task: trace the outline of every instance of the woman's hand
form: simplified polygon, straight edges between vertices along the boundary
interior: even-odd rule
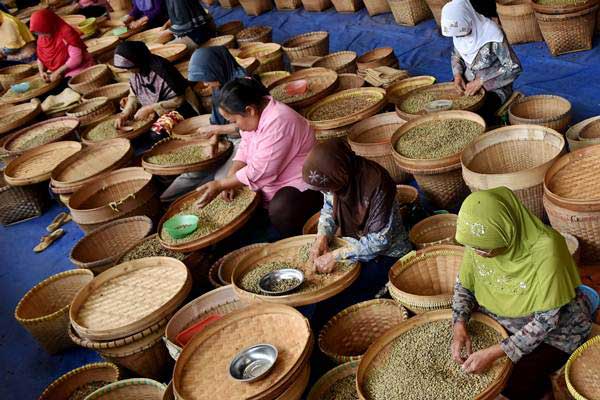
[[[127,123],[128,118],[126,115],[122,114],[120,114],[115,120],[115,128],[119,129],[125,126],[126,121]]]
[[[195,203],[196,207],[200,209],[206,206],[220,194],[223,190],[222,186],[218,180],[216,180],[207,183],[201,186],[196,189],[197,192],[201,193],[199,200]]]
[[[229,202],[233,201],[235,198],[236,194],[236,190],[234,189],[230,189],[222,191],[221,196],[224,201]]]
[[[465,372],[473,374],[481,374],[486,372],[492,366],[495,361],[504,355],[504,353],[499,344],[490,347],[476,352],[470,355],[467,359],[462,365],[462,368]]]
[[[329,252],[328,239],[326,235],[317,235],[317,236],[310,250],[309,257],[309,261],[314,262],[317,258],[326,253]]]
[[[453,336],[451,346],[451,350],[452,358],[459,364],[463,364],[472,353],[472,343],[467,331],[466,324],[464,321],[457,321],[453,327]],[[464,348],[467,354],[467,358],[462,358],[462,352]]]
[[[461,75],[455,75],[454,80],[454,84],[456,89],[461,93],[462,93],[465,91],[466,87],[464,79]]]
[[[143,106],[135,113],[134,118],[136,120],[146,120],[155,115],[155,111],[152,106]]]
[[[63,71],[62,71],[59,69],[50,74],[49,78],[49,82],[54,82],[62,80],[63,76]]]
[[[47,83],[50,82],[51,82],[51,76],[48,72],[42,71],[40,71],[40,76],[42,80]]]
[[[482,87],[483,83],[480,78],[476,78],[476,79],[470,82],[466,85],[465,91],[465,95],[468,96],[472,96],[476,94]]]
[[[335,268],[337,261],[334,252],[329,252],[316,258],[313,262],[317,273],[325,274],[333,272]]]

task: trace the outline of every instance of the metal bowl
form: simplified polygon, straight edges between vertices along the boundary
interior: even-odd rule
[[[453,101],[451,100],[436,100],[429,103],[425,105],[425,111],[429,113],[444,111],[451,110],[453,105]]]
[[[258,344],[242,351],[234,357],[230,364],[229,371],[232,378],[238,381],[245,382],[252,382],[260,379],[268,374],[274,366],[278,356],[278,350],[273,346],[269,344]]]
[[[303,272],[297,269],[293,269],[282,269],[273,271],[263,276],[259,282],[259,286],[260,290],[267,294],[274,295],[280,295],[292,292],[302,285],[304,281],[304,276]],[[287,280],[297,280],[298,283],[283,290],[277,290],[277,285],[281,282]]]

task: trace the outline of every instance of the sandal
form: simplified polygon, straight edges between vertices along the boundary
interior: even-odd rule
[[[52,222],[46,229],[49,232],[53,232],[68,222],[72,220],[72,218],[70,214],[66,212],[61,212],[56,216]]]
[[[41,239],[40,243],[34,247],[33,251],[37,253],[39,253],[45,250],[46,249],[53,243],[57,240],[65,234],[63,233],[65,233],[63,229],[58,229],[47,235],[43,236]]]

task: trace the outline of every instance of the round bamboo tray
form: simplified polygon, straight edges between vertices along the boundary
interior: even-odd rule
[[[111,76],[110,71],[107,66],[103,64],[99,64],[85,69],[70,79],[68,84],[70,88],[79,93],[85,95],[93,90],[100,88],[108,84],[111,80]]]
[[[187,344],[178,358],[173,375],[173,387],[176,398],[196,399],[214,395],[216,389],[222,398],[275,398],[284,392],[302,371],[312,348],[312,335],[308,321],[297,311],[292,308],[280,305],[263,305],[249,307],[226,316],[206,327]],[[243,382],[235,382],[229,377],[228,366],[232,358],[242,349],[257,343],[270,343],[279,350],[279,356],[273,370],[264,378],[249,385]]]
[[[306,117],[315,128],[320,130],[333,129],[349,125],[376,114],[384,108],[387,103],[387,99],[385,95],[385,90],[378,88],[361,88],[357,89],[351,89],[333,94],[327,97],[313,105],[306,111]],[[321,108],[333,103],[350,98],[357,98],[359,97],[370,98],[376,101],[362,109],[345,116],[336,118],[321,120],[316,120],[315,116]]]
[[[564,238],[570,253],[574,260],[576,264],[579,264],[581,257],[581,253],[579,244],[579,240],[574,236],[568,233],[559,232]]]
[[[171,244],[165,241],[160,235],[164,222],[184,209],[191,203],[195,202],[200,198],[200,193],[194,191],[180,198],[172,204],[160,220],[158,228],[160,242],[165,248],[176,251],[189,252],[199,250],[205,248],[222,240],[230,236],[244,226],[260,203],[260,195],[254,194],[253,200],[245,210],[241,211],[237,217],[230,223],[205,236],[200,237],[185,243],[179,244]]]
[[[16,306],[14,314],[15,318],[39,343],[48,353],[55,354],[73,345],[67,333],[69,325],[69,317],[68,312],[72,301],[78,291],[93,279],[93,274],[86,270],[70,270],[52,276],[39,283],[26,293]]]
[[[72,249],[69,257],[72,263],[79,268],[91,270],[96,275],[113,266],[114,262],[132,245],[150,234],[152,227],[152,222],[148,217],[142,216],[136,216],[127,218],[120,219],[107,224],[91,232],[78,241]]]
[[[320,211],[319,211],[309,218],[303,227],[302,232],[303,235],[308,235],[317,234],[318,232],[318,225],[320,217]]]
[[[61,141],[40,146],[25,152],[20,156],[8,163],[4,171],[4,176],[7,183],[13,186],[25,186],[40,183],[49,180],[53,169],[66,159],[76,153],[80,151],[82,147],[81,143],[72,141]]]
[[[172,137],[179,139],[197,139],[202,135],[197,133],[197,130],[201,128],[208,127],[211,125],[210,120],[211,114],[206,114],[186,119],[175,126],[172,131]]]
[[[387,170],[396,183],[401,183],[408,179],[408,175],[398,167],[392,155],[391,138],[395,131],[401,127],[405,121],[392,112],[373,116],[355,124],[350,129],[348,136],[348,142],[353,151],[358,155],[371,160],[377,163]]]
[[[119,380],[120,376],[120,372],[117,366],[111,363],[105,362],[98,362],[85,365],[79,368],[72,370],[58,378],[49,385],[40,396],[38,400],[60,400],[69,399],[74,394],[76,390],[84,386],[93,382],[103,381],[111,383]]]
[[[165,330],[165,343],[170,354],[173,359],[177,361],[182,349],[176,342],[177,335],[189,327],[211,315],[218,315],[222,317],[236,311],[246,308],[249,304],[239,298],[231,285],[229,285],[208,292],[190,302],[180,309],[169,321]]]
[[[215,263],[218,279],[222,286],[229,285],[232,283],[233,272],[241,260],[242,260],[254,250],[264,248],[268,243],[259,243],[242,247],[227,254],[220,259]]]
[[[359,360],[371,344],[386,332],[409,318],[406,309],[393,300],[385,299],[377,299],[355,304],[345,309],[336,315],[321,329],[318,339],[319,349],[336,364],[341,364]]]
[[[18,64],[16,65],[8,66],[0,69],[0,86],[5,89],[9,89],[11,85],[20,81],[26,78],[36,74],[36,69],[32,65],[26,64]]]
[[[37,100],[32,100],[31,102],[23,104],[5,107],[0,108],[0,135],[2,135],[19,128],[31,122],[42,112],[41,103]],[[10,122],[5,123],[1,122],[10,116],[11,118]]]
[[[357,372],[359,363],[357,360],[353,362],[348,362],[340,365],[330,370],[321,377],[319,379],[312,387],[307,397],[307,400],[321,400],[327,394],[331,387],[341,380],[350,376],[355,376]]]
[[[567,387],[571,395],[577,400],[582,400],[595,399],[600,397],[600,387],[597,380],[597,366],[600,359],[600,337],[596,336],[585,343],[576,350],[570,357],[565,368],[565,376]]]
[[[233,34],[219,36],[210,39],[203,43],[201,47],[206,47],[223,46],[227,48],[235,48],[237,44],[235,38]]]
[[[338,75],[338,81],[337,92],[349,89],[354,89],[363,87],[365,84],[364,78],[357,74],[351,73],[343,73]]]
[[[187,53],[187,48],[185,44],[177,43],[176,44],[154,45],[148,46],[149,50],[153,54],[164,58],[171,63],[175,63],[179,61],[184,58]]]
[[[104,174],[101,179],[91,180],[72,194],[68,206],[73,219],[84,232],[89,232],[102,225],[117,219],[127,217],[139,215],[145,215],[153,218],[157,216],[160,211],[160,202],[157,196],[157,191],[152,179],[152,175],[137,167],[132,167],[115,170]]]
[[[156,144],[152,149],[145,153],[142,157],[142,167],[147,171],[154,175],[163,176],[179,175],[183,173],[211,170],[221,165],[227,161],[231,155],[233,150],[233,146],[231,142],[227,140],[220,140],[216,145],[216,153],[211,158],[212,144],[206,140],[191,140],[171,139]],[[161,165],[150,162],[151,157],[163,154],[173,153],[190,146],[202,148],[204,154],[207,158],[200,161],[188,164],[179,164]]]
[[[381,48],[377,48],[369,51],[360,56],[357,60],[357,67],[359,72],[366,72],[367,69],[371,69],[383,66],[391,66],[398,62],[397,61],[392,47],[383,47]]]
[[[580,140],[580,132],[586,127],[590,124],[595,122],[600,119],[600,116],[589,118],[574,125],[569,128],[565,134],[569,149],[572,152],[580,149],[586,147],[591,146],[597,144],[595,140]]]
[[[243,48],[239,54],[239,57],[244,59],[253,57],[257,59],[260,64],[254,72],[258,74],[265,72],[277,71],[284,69],[283,57],[283,53],[279,44],[271,43],[266,43],[262,44],[250,44]]]
[[[512,44],[535,42],[543,41],[543,39],[535,14],[530,2],[526,0],[497,0],[496,5],[497,12],[508,41]]]
[[[550,95],[540,95],[536,96],[531,96],[520,99],[511,105],[509,109],[509,120],[511,125],[527,124],[544,126],[555,130],[562,133],[566,130],[571,121],[571,103],[562,97]]]
[[[239,58],[235,58],[236,62],[242,67],[245,69],[248,74],[253,74],[256,70],[259,67],[260,63],[256,58],[252,57],[245,59]]]
[[[220,35],[234,35],[234,36],[244,28],[242,21],[236,20],[232,21],[231,21],[219,26],[217,30]]]
[[[312,94],[299,100],[280,98],[274,96],[277,100],[282,102],[293,108],[298,109],[307,107],[314,104],[318,101],[333,93],[335,89],[338,78],[337,74],[330,70],[323,68],[308,68],[293,73],[289,76],[279,81],[271,90],[271,95],[280,90],[285,90],[285,85],[298,80],[306,80],[308,84],[308,89]]]
[[[427,113],[424,109],[417,113],[413,114],[405,111],[401,108],[403,103],[411,97],[417,94],[434,92],[436,100],[455,100],[464,97],[464,95],[457,91],[453,83],[441,83],[419,88],[406,94],[398,99],[399,103],[396,103],[396,112],[403,120],[411,120],[427,114]],[[475,97],[477,97],[477,102],[470,106],[461,109],[463,110],[475,112],[481,108],[485,100],[485,92],[482,88]],[[453,108],[453,110],[462,110],[459,108]]]
[[[409,240],[414,244],[417,249],[423,249],[432,246],[450,244],[456,244],[455,240],[457,217],[455,214],[441,214],[426,218],[415,225],[409,232]]]
[[[350,51],[339,51],[325,56],[315,62],[314,67],[319,67],[326,68],[330,69],[339,74],[346,73],[354,73],[357,71],[357,67],[356,62],[357,56],[356,52]]]
[[[543,183],[546,172],[564,151],[565,147],[565,141],[562,135],[552,129],[539,126],[525,125],[502,128],[489,132],[474,141],[463,150],[461,158],[463,177],[472,192],[504,186],[512,190],[515,194],[531,212],[539,218],[544,220],[544,211],[542,199],[543,193]]]
[[[283,304],[295,307],[316,303],[334,296],[349,287],[358,277],[360,273],[360,264],[354,263],[349,271],[343,272],[334,272],[335,276],[331,275],[326,284],[318,289],[308,292],[301,292],[278,296],[270,296],[252,293],[244,290],[239,286],[243,277],[257,266],[272,261],[290,260],[295,263],[307,265],[307,262],[300,261],[298,256],[301,249],[314,241],[316,235],[306,235],[285,239],[255,250],[239,261],[237,267],[233,270],[232,282],[236,292],[241,298],[254,303],[270,303]],[[345,243],[342,239],[336,238],[335,243],[341,246]]]
[[[73,117],[78,118],[82,127],[85,127],[93,125],[109,116],[114,114],[116,110],[114,103],[110,101],[105,97],[100,97],[85,101],[71,109],[66,114],[67,117]]]
[[[129,162],[133,156],[133,152],[129,141],[125,139],[113,139],[97,146],[86,148],[63,161],[51,172],[51,188],[56,193],[72,193],[101,174],[118,168],[123,166]]]
[[[451,320],[451,311],[447,310],[441,310],[414,317],[404,322],[395,329],[389,331],[376,341],[367,351],[360,362],[357,373],[357,385],[359,398],[362,400],[370,399],[365,392],[364,387],[366,377],[371,369],[375,369],[384,360],[388,350],[388,346],[396,339],[405,333],[416,327],[433,322],[443,320]],[[494,400],[504,387],[510,375],[512,368],[512,364],[508,358],[505,357],[498,361],[500,367],[497,375],[491,385],[482,392],[477,395],[474,400]],[[503,338],[507,338],[508,335],[503,327],[490,317],[480,313],[474,313],[471,319],[483,323],[498,332]],[[443,397],[446,395],[441,393],[439,395]]]
[[[87,101],[91,100],[95,98],[105,97],[106,98],[115,105],[115,109],[118,109],[120,101],[123,97],[127,97],[130,90],[130,87],[128,83],[115,83],[99,88],[87,93],[82,99],[83,101]]]
[[[466,111],[444,111],[425,116],[409,121],[399,128],[392,137],[392,154],[399,168],[408,173],[413,174],[419,186],[423,191],[436,206],[443,208],[456,206],[468,193],[468,189],[462,177],[460,159],[461,152],[439,159],[426,160],[412,159],[403,156],[396,151],[396,145],[401,136],[414,127],[424,123],[454,119],[466,119],[480,124],[482,133],[485,131],[485,122],[479,115]]]
[[[112,383],[94,392],[84,399],[89,400],[112,400],[133,399],[156,400],[162,400],[164,393],[166,390],[166,385],[163,384],[154,380],[142,378],[133,378]]]
[[[436,83],[436,78],[432,76],[418,76],[404,79],[393,83],[386,88],[386,94],[388,97],[389,102],[398,105],[403,97],[408,93],[412,91],[420,88],[427,87],[432,85]]]
[[[99,56],[112,51],[116,48],[120,41],[119,37],[103,37],[91,39],[85,41],[88,53],[95,57]]]
[[[139,41],[143,42],[147,44],[164,44],[173,40],[174,36],[169,30],[164,30],[161,26],[156,28],[150,29],[130,36],[127,40],[130,41]]]
[[[329,52],[329,33],[325,31],[318,31],[316,32],[310,32],[295,36],[289,39],[283,43],[282,47],[288,58],[291,63],[306,56],[326,56]]]
[[[117,137],[101,140],[93,140],[90,136],[90,134],[95,127],[101,123],[110,120],[115,120],[120,116],[116,115],[109,115],[109,116],[98,121],[93,125],[86,128],[81,135],[81,140],[84,145],[89,146],[95,146],[106,143],[113,140],[118,139],[124,139],[133,140],[144,134],[150,130],[155,120],[154,117],[147,119],[143,124],[136,128],[130,131],[126,131],[119,133]]]
[[[15,104],[22,103],[43,95],[53,90],[62,82],[58,80],[48,83],[44,82],[38,74],[24,79],[17,83],[29,82],[35,85],[39,85],[37,88],[31,89],[24,93],[12,95],[7,95],[12,92],[10,89],[2,93],[0,97],[0,105],[5,104]]]
[[[238,45],[242,45],[244,43],[257,42],[268,43],[272,41],[272,28],[269,26],[253,26],[251,27],[244,28],[235,34],[236,42],[237,40]]]
[[[69,314],[73,328],[81,337],[93,340],[111,340],[122,338],[150,327],[173,313],[191,291],[191,280],[188,270],[182,262],[169,257],[150,257],[124,263],[111,268],[98,276],[78,293],[73,300]]]
[[[410,253],[397,261],[389,272],[389,280],[388,287],[392,298],[414,313],[419,314],[434,310],[450,308],[452,303],[452,299],[455,282],[461,266],[464,251],[464,247],[449,245],[437,245]]]
[[[261,82],[265,87],[270,89],[275,86],[283,79],[290,76],[290,72],[281,70],[280,71],[276,71],[264,72],[259,74],[259,78]]]
[[[26,151],[42,145],[68,139],[74,136],[76,131],[79,126],[79,120],[75,118],[63,117],[43,121],[22,129],[9,136],[3,146],[3,148],[10,156],[17,156],[22,154]],[[19,146],[20,142],[28,140],[39,135],[43,135],[48,129],[69,128],[65,132],[58,137],[49,139],[43,143],[37,143],[31,147],[25,148]]]

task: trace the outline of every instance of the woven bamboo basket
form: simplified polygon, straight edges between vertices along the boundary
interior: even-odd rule
[[[414,187],[407,185],[396,185],[396,199],[400,205],[400,213],[402,217],[403,221],[407,221],[414,209],[419,206],[419,195],[418,191]]]
[[[3,146],[4,150],[14,157],[24,153],[26,151],[38,146],[45,144],[73,138],[79,126],[79,120],[75,118],[64,117],[60,117],[43,121],[22,129],[9,136]],[[60,136],[46,140],[42,143],[37,143],[31,147],[24,148],[21,146],[28,146],[25,141],[34,140],[31,138],[42,135],[50,129],[57,129],[59,128],[65,128],[65,131]]]
[[[433,322],[442,320],[448,322],[448,326],[450,326],[452,315],[451,310],[440,310],[411,318],[400,325],[395,329],[389,331],[385,334],[372,345],[362,358],[357,371],[357,383],[358,395],[361,400],[371,399],[367,396],[365,388],[366,378],[369,374],[371,370],[377,369],[387,358],[386,356],[390,350],[389,345],[405,333],[420,326]],[[484,390],[475,397],[474,400],[493,400],[499,395],[505,386],[510,376],[512,368],[512,363],[506,356],[497,361],[499,364],[498,372],[492,383]],[[482,323],[493,329],[500,334],[503,339],[508,337],[506,330],[498,323],[490,317],[481,313],[474,313],[471,319]],[[438,393],[441,398],[451,397],[451,393]],[[447,356],[450,357],[449,351]]]
[[[203,43],[201,47],[223,46],[227,48],[235,48],[237,45],[235,38],[235,36],[230,34],[231,35],[216,36],[218,37],[211,38],[204,43]]]
[[[103,175],[101,179],[93,180],[85,184],[72,195],[69,202],[69,208],[73,219],[86,234],[96,228],[119,218],[141,215],[146,215],[152,219],[156,217],[160,211],[160,204],[155,186],[152,180],[152,175],[137,167],[133,167],[115,170]]]
[[[259,78],[261,82],[265,87],[270,89],[278,84],[278,82],[287,77],[290,76],[290,72],[281,70],[279,71],[273,71],[261,73],[259,74]]]
[[[328,55],[323,57],[316,62],[315,61],[314,67],[318,67],[327,68],[332,70],[339,74],[346,73],[355,73],[357,69],[356,62],[357,56],[356,52],[350,51],[339,51]]]
[[[273,4],[271,0],[239,0],[240,4],[244,10],[245,13],[250,16],[258,16],[268,11],[272,10]]]
[[[391,11],[389,4],[386,0],[363,0],[368,13],[371,16],[392,12]]]
[[[283,394],[302,373],[305,369],[308,358],[312,349],[312,334],[308,321],[297,311],[289,307],[272,304],[273,305],[252,306],[226,316],[207,326],[187,344],[178,358],[173,375],[173,387],[176,398],[200,398],[213,395],[216,389],[223,398],[239,399],[243,398],[274,399]],[[229,375],[228,366],[231,360],[240,350],[256,343],[270,343],[279,350],[279,356],[275,368],[264,378],[250,385],[232,380]]]
[[[600,142],[600,123],[597,121],[593,121],[588,124],[579,131],[578,135],[579,141],[591,141],[595,143]]]
[[[0,69],[0,86],[5,89],[9,89],[11,85],[20,81],[26,78],[36,74],[35,68],[28,64],[19,64],[6,67]]]
[[[337,364],[341,364],[354,361],[358,361],[370,345],[386,332],[409,318],[406,309],[393,300],[385,299],[377,299],[363,302],[350,306],[336,315],[321,329],[318,339],[318,344],[321,351]]]
[[[230,9],[240,5],[239,0],[218,0],[220,6],[227,9]]]
[[[436,78],[432,76],[418,76],[404,79],[400,81],[394,83],[386,88],[386,94],[391,104],[392,103],[398,105],[403,97],[408,93],[412,91],[420,88],[427,87],[432,85],[436,83]]]
[[[111,363],[105,362],[98,362],[85,365],[79,368],[72,370],[58,378],[49,385],[40,396],[38,400],[61,400],[68,399],[74,394],[76,390],[90,383],[101,381],[111,383],[119,380],[120,376],[120,372],[117,366]]]
[[[559,232],[564,238],[570,253],[574,260],[576,264],[579,264],[581,259],[581,251],[578,239],[574,236],[568,233]]]
[[[73,345],[67,334],[69,323],[68,313],[71,302],[78,291],[93,279],[93,274],[86,270],[70,270],[52,276],[39,283],[26,293],[17,305],[14,314],[16,319],[39,343],[49,354],[57,353]]]
[[[84,95],[91,91],[102,87],[108,84],[111,80],[111,76],[110,71],[107,66],[103,64],[100,64],[87,68],[70,79],[68,84],[70,88],[79,93]]]
[[[294,292],[290,294],[279,296],[268,296],[249,292],[244,290],[239,286],[243,277],[257,266],[267,262],[293,259],[295,263],[299,263],[299,251],[314,240],[315,235],[306,235],[293,237],[276,242],[262,248],[254,250],[240,261],[233,272],[232,282],[237,294],[243,299],[253,303],[270,303],[283,304],[295,307],[316,303],[329,298],[339,293],[351,285],[358,277],[360,273],[360,266],[357,262],[347,271],[343,271],[331,277],[323,287],[309,292]],[[341,239],[336,239],[336,244],[341,245],[346,243]]]
[[[329,52],[329,33],[325,31],[318,31],[316,32],[310,32],[295,36],[284,42],[282,46],[284,51],[289,59],[290,63],[307,56],[326,56]],[[306,5],[303,0],[304,6],[306,10]]]
[[[156,45],[152,45],[148,46],[148,47],[152,54],[157,55],[163,58],[172,63],[176,63],[187,55],[187,48],[185,44],[179,43],[174,44]]]
[[[256,44],[248,44],[247,47],[243,47],[239,55],[240,58],[249,58],[253,57],[257,59],[260,64],[254,72],[258,74],[265,72],[284,70],[283,52],[279,44],[271,43],[258,43]]]
[[[232,21],[231,21],[219,26],[217,30],[220,35],[234,35],[234,36],[244,28],[242,21],[236,20]]]
[[[555,130],[562,133],[567,129],[571,121],[571,104],[568,100],[558,96],[548,95],[538,95],[525,97],[512,104],[509,109],[509,120],[511,125],[528,124],[544,126]]]
[[[93,129],[99,124],[109,120],[118,118],[118,115],[109,115],[99,120],[86,127],[80,135],[82,143],[87,146],[95,146],[106,143],[117,138],[133,140],[141,136],[150,130],[155,120],[155,116],[146,120],[140,125],[129,131],[119,132],[115,138],[102,140],[94,140],[90,135]]]
[[[348,142],[354,152],[358,155],[376,162],[387,170],[396,183],[401,183],[408,179],[408,175],[398,167],[392,155],[391,138],[395,131],[405,122],[394,113],[390,112],[373,116],[355,124],[349,131]]]
[[[319,400],[323,399],[329,391],[331,387],[341,380],[353,375],[355,376],[360,362],[356,361],[354,362],[348,362],[340,365],[330,370],[318,379],[316,383],[312,387],[307,397],[307,400]]]
[[[271,88],[271,95],[273,95],[279,90],[285,90],[285,85],[298,80],[306,80],[308,84],[308,89],[312,94],[309,96],[296,101],[294,98],[280,98],[275,95],[276,99],[295,109],[300,109],[308,107],[314,104],[329,95],[334,93],[336,85],[338,81],[338,75],[333,71],[323,68],[307,68],[293,73],[289,76],[281,80]]]
[[[343,126],[336,128],[326,129],[314,128],[316,138],[318,142],[323,142],[328,140],[341,138],[345,140],[346,139],[351,128],[354,124],[348,124],[350,125]]]
[[[529,1],[523,0],[496,0],[496,6],[497,12],[508,41],[512,44],[535,42],[543,41],[543,39],[535,14]]]
[[[24,93],[16,94],[10,89],[0,94],[0,105],[7,104],[17,104],[22,103],[43,95],[55,89],[61,82],[61,80],[57,80],[53,82],[45,83],[38,74],[26,78],[18,83],[29,82],[33,84],[35,88],[31,88]]]
[[[331,0],[337,12],[342,13],[350,13],[358,11],[364,6],[362,0]]]
[[[170,31],[162,29],[162,27],[159,27],[151,29],[133,35],[126,40],[131,41],[139,41],[143,42],[147,44],[165,44],[170,41],[173,40],[174,36]]]
[[[369,51],[361,55],[357,60],[357,65],[359,73],[366,73],[366,70],[384,66],[392,66],[398,62],[392,47],[381,47]]]
[[[87,397],[86,400],[110,400],[133,399],[156,400],[162,400],[166,387],[167,386],[154,380],[142,378],[133,378],[112,383],[94,392]]]
[[[419,23],[432,17],[431,9],[429,9],[425,0],[387,0],[395,20],[398,25],[415,26]]]
[[[588,126],[589,124],[597,122],[600,116],[597,117],[589,118],[574,125],[569,128],[565,134],[569,149],[572,152],[580,149],[586,147],[591,146],[597,144],[594,140],[580,140],[580,132]]]
[[[251,26],[253,27],[248,27],[241,30],[235,34],[236,41],[240,46],[244,43],[258,42],[267,43],[272,42],[272,28],[269,26]]]
[[[36,100],[32,100],[31,102],[13,106],[3,107],[0,110],[0,135],[2,135],[19,128],[33,121],[42,111],[40,102]],[[6,123],[1,122],[8,116],[12,117],[10,122]],[[16,115],[16,118],[11,116]]]
[[[600,395],[600,386],[598,385],[596,372],[599,359],[600,359],[600,337],[596,336],[585,343],[576,350],[570,357],[566,365],[565,372],[567,387],[571,395],[577,400],[585,400],[598,398]]]
[[[532,9],[537,13],[553,15],[560,15],[578,12],[588,9],[597,4],[599,2],[596,0],[584,0],[573,2],[559,2],[555,3],[551,2],[546,4],[542,4],[537,0],[532,0],[531,5]]]
[[[126,69],[115,67],[112,60],[108,60],[106,64],[111,72],[114,79],[118,82],[129,82],[129,80],[133,74],[128,70]]]
[[[116,109],[115,103],[104,97],[99,97],[85,101],[73,108],[69,110],[66,114],[67,117],[75,117],[79,119],[82,128],[93,126],[115,113]]]
[[[337,92],[350,89],[355,89],[363,87],[365,84],[365,80],[360,75],[353,73],[342,73],[338,75],[338,81]]]
[[[460,152],[444,158],[435,160],[420,160],[404,157],[395,150],[397,143],[401,136],[415,126],[432,121],[441,121],[451,119],[465,119],[473,121],[481,125],[483,134],[486,126],[485,121],[479,116],[469,111],[446,111],[432,114],[409,121],[398,129],[391,139],[393,149],[392,154],[399,168],[413,175],[422,191],[435,205],[443,209],[457,206],[468,193],[468,189],[462,177],[460,162]]]
[[[431,11],[432,14],[438,27],[442,26],[441,25],[441,15],[443,6],[449,2],[449,0],[425,0],[427,5]]]
[[[247,302],[242,301],[233,289],[233,287],[229,285],[208,292],[199,297],[182,307],[170,320],[166,327],[164,340],[171,357],[175,360],[177,360],[182,349],[177,343],[177,335],[194,324],[212,315],[218,315],[222,317],[231,313],[242,309],[248,306]]]
[[[77,268],[88,269],[97,274],[101,273],[112,266],[117,259],[132,245],[148,235],[152,229],[152,221],[143,215],[116,220],[101,227],[91,232],[78,241],[72,249],[70,255],[70,260]]]
[[[302,4],[301,0],[275,0],[274,2],[277,9],[281,11],[290,10],[294,10],[300,8]]]
[[[179,139],[197,139],[198,137],[196,133],[198,129],[210,126],[210,114],[206,114],[195,117],[188,118],[178,124],[173,128],[172,132],[172,136]]]
[[[302,0],[302,4],[305,10],[309,12],[319,12],[324,11],[332,7],[332,3],[331,0]]]
[[[66,22],[73,27],[77,29],[79,24],[80,24],[85,21],[86,17],[82,15],[75,14],[73,15],[66,15],[61,17],[62,20]]]
[[[544,209],[542,201],[543,191],[543,183],[546,172],[565,150],[565,141],[562,135],[551,129],[540,126],[528,125],[522,125],[502,128],[489,132],[485,135],[475,140],[463,151],[461,159],[463,171],[463,177],[472,192],[504,186],[512,190],[515,194],[531,212],[539,218],[544,220]]]
[[[46,184],[42,184],[23,186],[11,186],[6,183],[2,169],[0,169],[0,224],[7,226],[41,216],[50,199],[49,198]]]
[[[542,35],[551,53],[555,56],[563,54],[591,49],[599,5],[580,11],[568,14],[554,15],[535,13]]]
[[[418,250],[439,245],[452,245],[456,244],[455,239],[457,219],[457,215],[453,214],[441,214],[426,218],[415,225],[409,232],[409,239]]]
[[[230,285],[232,282],[233,273],[238,264],[253,251],[263,248],[268,244],[264,243],[259,243],[242,247],[227,254],[217,261],[214,265],[216,268],[216,274],[221,286]]]
[[[82,99],[84,102],[95,98],[104,97],[114,104],[114,105],[117,110],[120,102],[123,97],[127,97],[130,90],[130,87],[128,83],[121,82],[104,86],[104,87],[96,89],[87,93]]]
[[[111,36],[113,37],[103,37],[86,40],[85,43],[86,44],[88,53],[95,57],[99,57],[108,54],[112,54],[112,51],[116,48],[120,41],[119,37]]]

